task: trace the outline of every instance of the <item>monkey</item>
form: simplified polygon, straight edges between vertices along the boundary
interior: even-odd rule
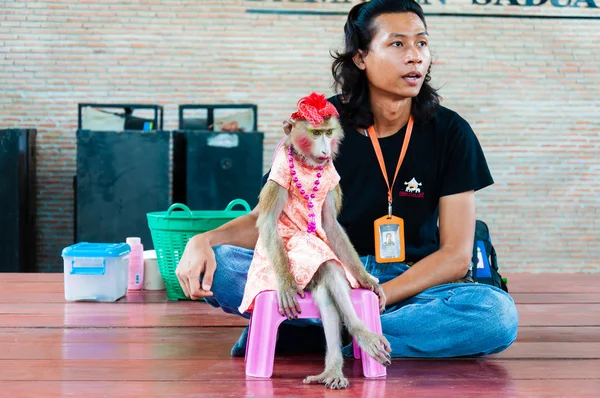
[[[350,288],[366,288],[378,294],[380,314],[385,308],[385,295],[377,279],[367,272],[343,227],[336,218],[341,210],[343,195],[339,183],[340,178],[332,165],[344,136],[336,108],[322,94],[313,93],[298,100],[297,109],[291,116],[291,130],[281,142],[275,154],[269,178],[259,193],[257,227],[259,235],[239,312],[251,311],[254,297],[262,290],[277,290],[279,313],[289,319],[297,318],[301,310],[297,297],[305,297],[304,291],[310,292],[320,313],[326,341],[325,368],[321,374],[308,376],[302,381],[306,384],[320,383],[331,389],[343,389],[350,385],[342,370],[343,364],[341,331],[343,323],[365,352],[385,366],[391,365],[390,344],[383,335],[371,332],[357,316],[350,297]]]

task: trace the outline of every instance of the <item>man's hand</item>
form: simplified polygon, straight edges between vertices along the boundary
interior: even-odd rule
[[[216,266],[216,262],[214,253],[209,241],[205,235],[199,234],[190,239],[185,248],[184,252],[175,272],[186,297],[190,298],[193,300],[200,298],[209,297],[214,294],[210,291]],[[200,284],[200,276],[204,274],[201,288]]]

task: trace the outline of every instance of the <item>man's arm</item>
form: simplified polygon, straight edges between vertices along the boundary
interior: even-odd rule
[[[212,247],[225,244],[251,249],[255,248],[258,237],[258,229],[256,225],[259,213],[257,205],[250,213],[236,218],[217,228],[197,236],[204,236]]]
[[[465,276],[469,269],[472,255],[475,224],[475,200],[474,191],[445,196],[440,199],[439,210],[440,249],[416,263],[401,275],[383,284],[383,289],[387,298],[387,305],[391,305],[411,297],[431,287],[446,283],[454,282]]]
[[[184,252],[176,268],[175,272],[184,293],[188,297],[194,299],[212,296],[211,287],[216,267],[216,260],[212,247],[225,244],[254,249],[258,236],[256,221],[258,217],[258,208],[255,208],[251,213],[241,216],[230,221],[218,228],[204,233],[198,234],[191,238],[186,245]],[[200,286],[200,278],[203,274],[202,286]]]

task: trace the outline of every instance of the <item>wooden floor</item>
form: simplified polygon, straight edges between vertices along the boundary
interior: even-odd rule
[[[600,397],[600,274],[586,275],[508,275],[511,292],[518,304],[520,327],[518,341],[504,353],[477,360],[394,360],[384,381],[362,379],[360,361],[348,360],[345,367],[351,386],[344,391],[329,391],[320,386],[301,384],[305,375],[320,372],[324,359],[314,355],[276,358],[274,378],[267,380],[246,380],[243,359],[230,357],[229,352],[246,321],[198,302],[167,302],[163,292],[145,292],[132,294],[116,303],[68,303],[64,302],[62,274],[0,274],[0,397],[203,397],[238,396],[433,397]]]

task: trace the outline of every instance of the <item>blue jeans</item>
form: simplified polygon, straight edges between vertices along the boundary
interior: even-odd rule
[[[507,293],[493,286],[473,283],[451,283],[430,288],[411,298],[388,307],[381,316],[382,332],[391,344],[392,351],[391,356],[396,358],[401,357],[439,358],[446,357],[478,357],[501,352],[511,345],[517,338],[518,314],[514,301]],[[222,308],[224,312],[250,318],[248,313],[240,314],[238,310],[243,295],[249,268],[253,255],[253,250],[224,245],[214,248],[217,266],[212,285],[213,296],[205,300],[212,306]],[[402,263],[378,264],[372,256],[361,257],[367,271],[382,283],[391,280],[407,270],[408,266]],[[232,351],[232,355],[242,355],[245,350],[246,328]],[[283,322],[297,326],[320,325],[320,320],[296,319]],[[344,355],[352,356],[352,349],[349,345],[344,348]]]

